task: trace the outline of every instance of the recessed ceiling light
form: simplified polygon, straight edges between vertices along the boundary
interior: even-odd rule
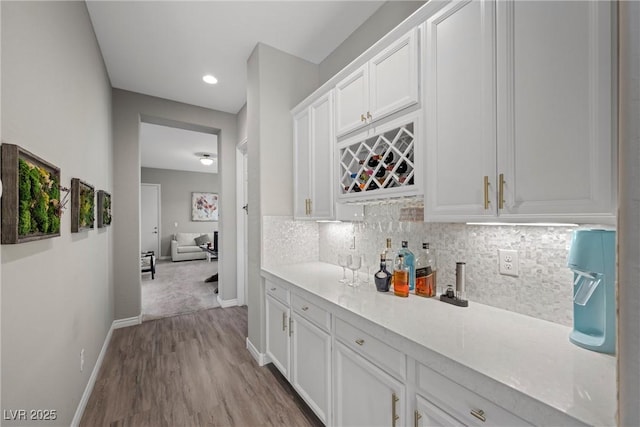
[[[212,75],[208,74],[208,75],[203,76],[203,81],[209,84],[215,84],[219,81]]]

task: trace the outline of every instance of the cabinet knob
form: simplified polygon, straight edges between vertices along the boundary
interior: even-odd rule
[[[481,421],[484,422],[486,421],[486,417],[483,415],[485,414],[483,410],[479,409],[472,409],[470,412],[471,416],[472,415]]]
[[[368,110],[367,115],[367,117],[370,121],[372,118],[372,116]]]
[[[361,122],[365,122],[366,120],[366,118],[364,114],[361,114],[361,118],[360,116]]]
[[[364,339],[358,339],[354,341],[357,343],[356,344],[360,345],[360,346],[364,345],[365,341]]]

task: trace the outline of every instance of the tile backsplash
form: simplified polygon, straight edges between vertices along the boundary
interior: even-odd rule
[[[380,254],[385,247],[386,238],[391,237],[394,249],[399,248],[402,240],[408,240],[410,250],[417,252],[424,242],[429,242],[437,255],[438,286],[455,285],[455,262],[466,262],[466,285],[467,297],[470,301],[490,305],[568,326],[572,326],[572,274],[566,265],[572,233],[577,227],[565,226],[491,225],[471,225],[452,223],[426,223],[419,221],[399,221],[401,208],[420,207],[406,202],[366,205],[364,222],[354,223],[320,223],[295,221],[290,217],[263,217],[263,263],[287,263],[319,260],[337,265],[338,253],[366,254],[371,264],[371,275],[378,267]],[[498,273],[498,249],[517,249],[519,256],[519,277],[505,276]],[[350,250],[354,237],[356,250]]]

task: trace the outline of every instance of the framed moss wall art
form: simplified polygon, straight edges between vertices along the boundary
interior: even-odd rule
[[[71,232],[76,233],[94,228],[95,210],[95,192],[94,187],[77,178],[72,178],[71,183]]]
[[[102,228],[110,225],[112,220],[111,205],[111,195],[103,190],[99,190],[97,196],[97,216],[98,228]]]
[[[13,244],[44,239],[60,236],[60,169],[17,145],[11,144],[2,144],[1,151],[2,156],[1,163],[2,168],[1,177],[4,189],[2,197],[2,215],[1,244]]]

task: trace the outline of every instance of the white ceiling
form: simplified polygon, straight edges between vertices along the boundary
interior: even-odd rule
[[[317,64],[323,60],[382,5],[382,1],[110,1],[87,0],[87,6],[111,82],[114,87],[236,114],[244,104],[246,97],[246,62],[257,43],[261,42]],[[218,78],[218,85],[207,85],[201,80],[204,74],[212,74]]]
[[[142,122],[140,126],[140,132],[139,139],[140,143],[141,165],[143,167],[210,173],[218,173],[217,148],[217,135],[181,129]],[[198,153],[209,153],[215,162],[210,166],[205,166],[200,163]]]

